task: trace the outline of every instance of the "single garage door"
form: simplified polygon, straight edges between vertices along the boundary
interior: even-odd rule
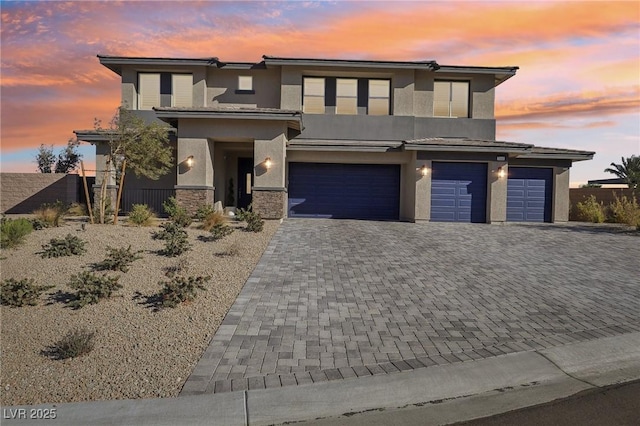
[[[431,216],[431,221],[462,222],[486,222],[487,176],[487,163],[464,163],[432,162]]]
[[[553,175],[552,168],[508,167],[508,174],[507,203],[507,221],[542,222],[551,222],[551,212],[553,185]]]
[[[289,163],[288,210],[289,217],[341,218],[387,220],[399,220],[400,165],[345,164],[307,163]]]

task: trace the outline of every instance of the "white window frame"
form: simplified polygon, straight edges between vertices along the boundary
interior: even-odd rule
[[[434,83],[434,93],[433,116],[436,117],[463,118],[470,118],[470,81],[454,80],[436,80]],[[455,88],[459,87],[466,86],[464,97],[465,98],[457,99]],[[456,114],[457,104],[463,105],[465,110],[466,110],[464,114]],[[446,109],[447,111],[446,115],[438,113],[441,109]],[[438,92],[437,86],[441,87],[440,97],[437,95],[439,91]]]
[[[154,107],[159,107],[161,102],[160,86],[161,78],[161,73],[145,72],[140,72],[138,75],[138,94],[137,99],[138,103],[137,110],[150,110]],[[157,77],[157,85],[151,80],[153,77]],[[157,86],[154,91],[153,86]]]
[[[391,89],[391,81],[387,79],[368,79],[368,92],[367,115],[390,115],[391,111],[391,95],[390,97]],[[372,81],[375,86],[375,82],[383,82],[387,83],[387,92],[386,96],[372,96]],[[387,108],[385,113],[375,113],[375,112],[375,108],[371,108],[372,101],[379,100],[385,100],[386,98]],[[372,114],[373,109],[374,113]]]
[[[238,78],[238,83],[237,90],[242,91],[252,91],[253,89],[253,76],[249,75],[239,75]]]
[[[326,79],[322,77],[303,77],[303,113],[318,114],[325,114],[325,109],[326,101],[325,97],[326,83]],[[316,83],[322,82],[322,87],[321,94],[310,94],[306,83],[307,81],[311,82],[311,80],[316,80]],[[317,101],[321,99],[321,109],[318,105],[318,110],[314,109],[310,106],[311,102],[308,102],[313,99]]]

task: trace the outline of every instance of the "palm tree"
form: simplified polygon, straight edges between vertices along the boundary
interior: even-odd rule
[[[628,158],[621,157],[622,164],[610,163],[612,167],[604,169],[604,171],[615,175],[624,180],[628,187],[633,190],[637,189],[640,184],[640,156],[633,155]]]

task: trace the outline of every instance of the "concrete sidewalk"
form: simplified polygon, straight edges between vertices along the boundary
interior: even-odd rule
[[[414,405],[433,407],[422,424],[444,424],[491,415],[568,396],[586,389],[633,380],[640,378],[640,332],[621,335],[537,351],[522,352],[448,365],[436,366],[404,372],[289,387],[163,399],[130,400],[9,407],[2,407],[2,425],[41,425],[46,424],[77,425],[263,425],[319,419],[318,424],[343,424],[351,422],[344,415],[371,410],[392,409]],[[56,419],[45,421],[34,417],[54,408]]]

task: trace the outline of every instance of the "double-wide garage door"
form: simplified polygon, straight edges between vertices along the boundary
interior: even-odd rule
[[[487,180],[487,163],[466,163],[432,162],[431,215],[431,221],[458,222],[486,222]]]
[[[341,218],[385,220],[398,220],[400,199],[400,165],[305,163],[289,163],[288,208],[289,217]]]
[[[509,172],[507,192],[507,221],[534,222],[551,222],[551,217],[552,198],[553,188],[553,173],[551,168],[509,167]]]

